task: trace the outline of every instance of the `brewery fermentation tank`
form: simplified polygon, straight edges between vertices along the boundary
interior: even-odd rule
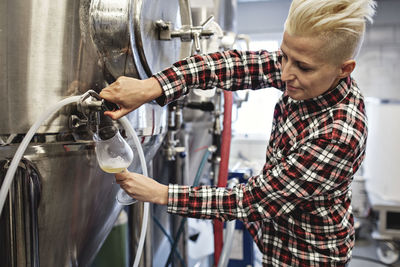
[[[98,92],[121,75],[145,78],[191,52],[190,47],[178,38],[167,41],[159,40],[159,31],[154,22],[160,20],[171,22],[176,27],[180,27],[181,19],[179,1],[142,0],[0,0],[0,169],[0,181],[4,178],[9,162],[29,128],[48,106],[68,96],[80,95],[90,89]],[[27,150],[18,170],[0,219],[0,233],[2,240],[0,247],[0,259],[5,266],[89,266],[111,229],[121,209],[115,198],[118,188],[112,175],[101,171],[96,161],[89,123],[73,104],[62,109],[41,126]],[[150,102],[130,114],[128,118],[139,135],[147,161],[151,161],[159,148],[166,131],[166,109]],[[138,159],[133,170],[140,171]]]

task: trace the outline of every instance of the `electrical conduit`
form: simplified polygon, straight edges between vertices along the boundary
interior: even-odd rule
[[[226,187],[227,183],[228,173],[229,157],[230,153],[231,133],[232,110],[233,100],[232,92],[228,91],[224,91],[224,108],[223,127],[221,149],[221,160],[219,168],[218,180],[217,187]],[[218,264],[220,256],[222,251],[223,243],[223,222],[219,220],[214,219],[213,224],[214,222],[214,267]]]

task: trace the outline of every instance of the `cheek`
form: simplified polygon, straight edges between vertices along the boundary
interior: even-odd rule
[[[315,78],[312,77],[312,75],[298,75],[297,77],[298,79],[299,84],[300,82],[300,87],[306,91],[308,91],[312,89],[314,87],[315,83]]]
[[[307,75],[303,75],[299,80],[299,81],[302,85],[302,87],[308,91],[313,92],[319,92],[327,90],[330,86],[332,81],[331,77],[327,77],[323,75],[316,73],[315,74]]]

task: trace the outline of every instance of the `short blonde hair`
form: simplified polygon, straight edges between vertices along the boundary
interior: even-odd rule
[[[293,0],[289,12],[285,25],[285,30],[289,35],[306,37],[317,36],[326,40],[326,48],[322,53],[336,62],[340,63],[346,60],[354,58],[357,54],[361,46],[365,30],[367,20],[372,23],[372,18],[375,12],[376,2],[373,0]]]

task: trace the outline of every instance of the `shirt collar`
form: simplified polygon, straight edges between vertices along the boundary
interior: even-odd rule
[[[345,98],[349,92],[349,89],[351,85],[351,79],[352,78],[348,77],[341,80],[337,86],[333,89],[328,91],[321,95],[311,99],[303,100],[294,100],[289,97],[288,102],[289,104],[298,106],[300,116],[302,120],[306,119],[319,113],[327,110],[334,106]]]

